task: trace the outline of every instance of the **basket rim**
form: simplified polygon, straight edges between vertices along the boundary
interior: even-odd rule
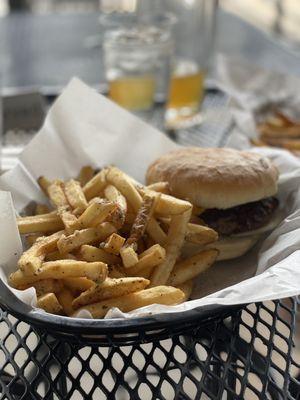
[[[136,317],[128,319],[115,318],[109,319],[95,319],[73,318],[41,312],[20,300],[7,286],[0,278],[0,288],[1,292],[0,299],[0,306],[2,307],[18,319],[36,327],[45,328],[49,331],[60,333],[69,333],[86,335],[99,334],[122,334],[168,328],[172,328],[178,324],[186,324],[204,322],[208,322],[223,314],[228,314],[232,311],[243,308],[246,304],[232,305],[224,305],[214,304],[202,307],[197,307],[190,310],[180,312],[156,314],[151,316]]]

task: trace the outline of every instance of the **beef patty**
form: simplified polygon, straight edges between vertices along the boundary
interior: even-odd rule
[[[261,227],[269,222],[274,212],[277,208],[279,203],[275,197],[270,197],[259,201],[248,203],[227,209],[209,209],[203,212],[200,217],[210,227],[217,231],[221,235],[227,235],[240,233],[250,231]]]

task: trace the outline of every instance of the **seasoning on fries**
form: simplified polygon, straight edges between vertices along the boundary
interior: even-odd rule
[[[193,286],[193,279],[211,265],[219,252],[212,249],[203,250],[203,245],[212,245],[219,237],[213,229],[190,222],[192,217],[192,205],[187,201],[170,196],[168,182],[159,182],[148,187],[138,184],[130,177],[116,167],[107,167],[96,173],[92,167],[86,166],[81,169],[77,179],[70,179],[65,182],[58,179],[51,181],[44,177],[38,178],[38,183],[47,196],[52,207],[40,205],[36,206],[36,215],[19,217],[17,221],[20,234],[26,235],[28,247],[21,256],[18,263],[19,269],[10,276],[9,281],[12,286],[21,290],[31,287],[35,287],[38,298],[37,306],[50,313],[76,316],[81,309],[88,310],[94,318],[103,318],[110,308],[117,307],[125,313],[137,308],[153,304],[174,305],[189,299]],[[187,242],[200,244],[201,253],[182,261],[182,247]]]

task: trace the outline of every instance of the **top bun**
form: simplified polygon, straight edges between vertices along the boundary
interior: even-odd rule
[[[170,152],[159,158],[149,166],[146,177],[147,184],[163,181],[169,182],[171,194],[179,198],[187,200],[198,207],[224,209],[263,199],[277,193],[277,187],[278,171],[269,159],[255,153],[225,148],[207,148],[189,147]]]

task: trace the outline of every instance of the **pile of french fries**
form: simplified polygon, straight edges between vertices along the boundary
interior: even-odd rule
[[[205,245],[215,242],[219,237],[214,230],[200,224],[195,215],[199,210],[194,210],[189,202],[177,199],[168,194],[168,184],[161,182],[147,187],[139,184],[116,167],[107,167],[98,172],[88,166],[82,168],[77,179],[71,179],[67,181],[55,180],[50,181],[43,176],[37,180],[52,206],[37,204],[34,216],[17,217],[19,232],[24,235],[28,246],[18,261],[18,270],[10,275],[9,282],[15,288],[23,290],[33,286],[37,294],[37,306],[50,313],[72,316],[76,316],[80,310],[88,310],[94,318],[103,318],[109,309],[116,307],[125,312],[152,304],[176,305],[188,299],[192,291],[194,278],[211,266],[217,258],[218,251],[214,249],[202,249]],[[185,243],[199,244],[199,253],[183,260],[181,250]]]
[[[271,146],[284,148],[293,151],[300,152],[300,123],[293,120],[289,117],[277,109],[274,114],[265,121],[257,125],[257,127],[259,134],[259,139],[253,139],[252,141],[254,145],[259,146]]]

